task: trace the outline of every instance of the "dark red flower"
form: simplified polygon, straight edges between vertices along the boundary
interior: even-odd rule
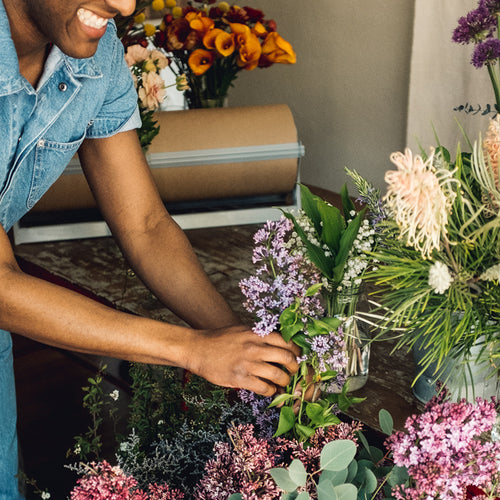
[[[229,23],[237,23],[246,24],[248,20],[248,16],[245,9],[241,8],[235,8],[233,5],[228,12],[227,12],[225,17]]]
[[[473,485],[468,485],[466,491],[466,500],[471,500],[478,496],[487,496],[487,495],[484,491],[477,487]],[[494,500],[500,500],[497,496]]]
[[[258,22],[262,22],[264,15],[262,11],[245,5],[244,9],[246,12],[248,16],[249,21],[254,23]]]
[[[277,23],[273,20],[268,20],[263,23],[266,27],[269,32],[273,32],[277,31]]]

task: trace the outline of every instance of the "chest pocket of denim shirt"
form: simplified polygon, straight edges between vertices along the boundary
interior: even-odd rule
[[[79,139],[67,143],[63,143],[40,139],[36,146],[31,185],[27,201],[27,208],[31,209],[34,205],[57,179],[60,176],[71,159],[77,151],[86,136],[85,132]]]

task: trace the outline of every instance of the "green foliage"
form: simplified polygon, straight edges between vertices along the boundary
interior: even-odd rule
[[[301,460],[294,459],[288,468],[275,468],[270,471],[272,478],[285,493],[281,496],[281,500],[296,499],[310,500],[311,496],[305,490],[313,484],[318,500],[354,500],[382,498],[393,498],[391,491],[394,486],[408,484],[409,478],[406,468],[393,466],[384,452],[380,449],[370,445],[362,433],[357,433],[363,447],[359,450],[352,440],[338,440],[329,442],[323,447],[320,457],[320,469],[308,474]],[[387,411],[381,410],[379,417],[380,427],[388,434],[392,434],[392,418]]]

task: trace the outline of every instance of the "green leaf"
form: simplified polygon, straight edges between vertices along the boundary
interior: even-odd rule
[[[305,425],[301,424],[296,424],[295,427],[297,431],[300,435],[306,439],[307,439],[313,435],[315,431],[314,429]]]
[[[228,498],[228,500],[243,500],[244,497],[243,496],[241,493],[232,493]]]
[[[317,488],[317,492],[318,500],[333,500],[337,498],[334,490],[335,486],[329,479],[323,479],[323,473],[322,473],[318,482]]]
[[[408,471],[406,467],[394,466],[391,472],[388,476],[387,480],[388,484],[392,487],[398,485],[403,485],[408,481],[409,477]]]
[[[269,472],[279,488],[280,488],[286,492],[292,492],[296,490],[298,486],[296,482],[292,479],[288,470],[284,468],[272,468]]]
[[[358,465],[355,459],[349,465],[347,469],[348,471],[346,482],[352,482],[356,476],[358,471]]]
[[[367,492],[371,494],[372,493],[376,490],[378,484],[377,479],[374,473],[369,469],[365,469],[365,475],[363,483],[364,487],[364,488]]]
[[[299,334],[295,334],[292,338],[293,342],[300,347],[301,347],[304,355],[308,354],[311,350],[311,345],[309,340],[309,336],[303,333],[297,333]]]
[[[393,419],[390,413],[386,410],[382,408],[379,412],[379,421],[380,427],[383,432],[388,435],[391,435],[393,431],[393,425],[394,427]]]
[[[341,238],[339,247],[339,251],[335,258],[332,278],[335,282],[340,281],[343,275],[346,262],[354,241],[356,238],[366,209],[363,209],[348,225]]]
[[[307,415],[314,424],[321,424],[324,420],[324,409],[320,404],[316,403],[307,403],[306,408],[306,413]]]
[[[290,478],[294,481],[298,488],[300,486],[305,486],[307,478],[307,473],[305,468],[302,462],[298,459],[294,459],[291,463],[288,469]]]
[[[310,496],[307,492],[303,491],[296,497],[296,500],[310,500]]]
[[[354,458],[356,453],[356,446],[352,440],[337,440],[327,443],[322,449],[320,457],[320,462],[321,468],[327,470],[338,471],[348,467],[350,463]]]
[[[294,427],[296,418],[292,407],[288,406],[283,406],[280,411],[279,421],[277,430],[273,437],[276,437],[282,435],[290,430]]]
[[[350,212],[354,210],[355,212],[355,206],[350,197],[349,196],[348,191],[347,184],[344,184],[341,188],[340,192],[344,214],[344,217],[346,221],[350,219],[351,219],[351,217]]]
[[[290,394],[284,393],[275,397],[271,403],[269,404],[269,408],[271,408],[277,406],[282,403],[284,403],[294,398],[294,396]]]
[[[305,295],[306,297],[310,297],[315,295],[323,288],[323,284],[321,283],[318,283],[314,284],[308,288]]]
[[[318,491],[318,500],[357,500],[357,489],[354,485],[350,484],[343,484],[335,486],[328,482],[324,482],[322,485],[318,484],[317,493]]]
[[[319,482],[324,481],[330,481],[334,486],[342,484],[347,482],[348,474],[348,468],[337,471],[332,471],[326,470],[322,471]]]
[[[321,216],[319,211],[317,202],[320,198],[312,194],[310,190],[304,185],[300,185],[301,197],[301,205],[303,210],[312,221],[318,234],[321,234]]]
[[[286,492],[281,495],[280,499],[283,500],[295,500],[298,498],[298,494],[295,490],[294,492]]]
[[[322,203],[318,203],[318,208],[321,216],[322,224],[322,229],[320,235],[321,241],[327,245],[332,250],[332,254],[336,255],[339,250],[341,236],[345,228],[345,223],[341,213],[337,208],[323,201]]]

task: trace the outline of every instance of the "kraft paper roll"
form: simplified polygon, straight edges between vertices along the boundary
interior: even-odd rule
[[[233,108],[221,108],[161,112],[155,115],[161,130],[148,150],[148,158],[175,152],[213,150],[227,148],[257,147],[298,143],[297,132],[291,111],[287,105],[270,105]],[[172,202],[254,196],[274,194],[284,194],[292,192],[297,178],[298,158],[275,158],[256,161],[228,161],[221,163],[153,168],[152,173],[163,201]],[[31,210],[39,212],[94,208],[96,203],[82,173],[64,173]]]

